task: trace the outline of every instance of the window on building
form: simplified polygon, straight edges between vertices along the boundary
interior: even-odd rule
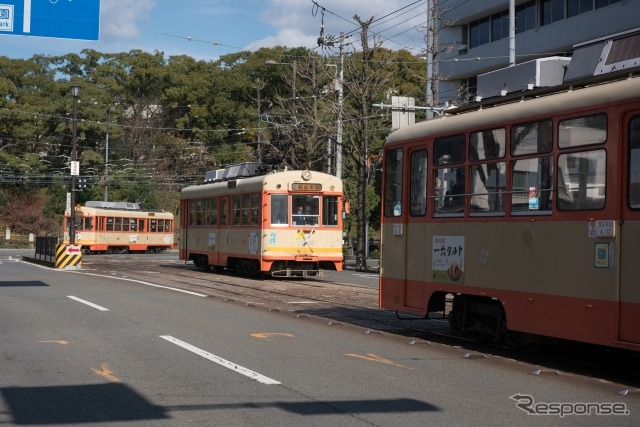
[[[481,45],[489,43],[490,39],[491,28],[490,23],[490,17],[486,17],[479,20],[469,23],[469,47],[472,48],[477,47]]]
[[[594,4],[593,0],[567,0],[567,18],[579,15],[580,14],[588,12],[593,10]]]
[[[596,8],[602,8],[619,2],[622,0],[596,0]]]
[[[516,34],[535,29],[536,27],[536,0],[532,0],[516,7],[515,13],[516,17]]]
[[[491,42],[500,40],[509,36],[509,10],[504,10],[504,11],[491,15]]]
[[[565,19],[565,11],[564,6],[565,0],[541,0],[540,4],[541,14],[540,12],[541,20],[540,25],[543,26]]]

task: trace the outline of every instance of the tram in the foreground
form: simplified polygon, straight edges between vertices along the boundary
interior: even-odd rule
[[[536,341],[544,336],[640,351],[640,124],[640,79],[637,68],[611,77],[565,82],[559,86],[481,102],[446,112],[443,116],[393,132],[385,142],[381,252],[380,307],[421,317],[435,312],[447,314],[452,331],[502,340]]]
[[[198,268],[224,268],[246,275],[270,275],[280,277],[303,276],[319,276],[326,270],[341,271],[343,258],[342,247],[342,182],[334,176],[319,172],[305,170],[262,172],[260,164],[246,163],[211,172],[205,177],[206,183],[185,188],[181,191],[180,259],[193,262]]]
[[[75,212],[75,244],[81,246],[83,252],[87,253],[142,252],[158,252],[172,249],[174,242],[174,216],[171,212],[143,210],[137,203],[115,202],[89,201],[83,206],[77,206]],[[64,224],[64,243],[69,244],[70,212],[68,208],[65,213]]]

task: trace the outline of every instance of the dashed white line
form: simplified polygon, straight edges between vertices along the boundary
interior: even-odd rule
[[[276,385],[281,384],[280,382],[255,372],[250,370],[230,361],[224,359],[192,345],[168,335],[164,335],[159,337],[165,340],[181,347],[217,364],[232,370],[254,380],[266,385]]]
[[[101,311],[109,311],[109,309],[103,307],[85,300],[79,298],[74,296],[68,296],[68,298],[87,305],[91,307],[95,308]]]

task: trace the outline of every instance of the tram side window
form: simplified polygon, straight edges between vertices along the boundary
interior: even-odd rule
[[[459,214],[464,213],[465,181],[465,168],[462,166],[451,168],[441,168],[436,170],[435,183],[435,214]]]
[[[106,220],[106,231],[114,231],[114,218],[112,217],[107,217]]]
[[[410,177],[410,216],[424,216],[426,213],[427,187],[427,168],[428,170],[427,154],[426,150],[419,150],[421,151],[416,151],[411,154]]]
[[[122,231],[122,218],[118,217],[116,217],[115,220],[114,231]]]
[[[552,207],[552,188],[553,166],[552,157],[539,155],[551,152],[553,145],[553,127],[551,119],[536,122],[514,125],[511,129],[511,156],[529,156],[530,158],[519,159],[512,161],[511,166],[512,182],[511,195],[511,212],[516,215],[545,214],[550,214]]]
[[[199,199],[197,200],[196,201],[196,225],[203,225],[203,200]]]
[[[155,233],[157,230],[157,220],[155,219],[150,219],[150,232]]]
[[[130,223],[128,218],[123,218],[122,232],[123,231],[129,232],[129,225]]]
[[[324,196],[322,199],[322,225],[325,226],[334,227],[338,226],[339,214],[339,200],[337,196]]]
[[[138,222],[138,230],[141,232],[145,232],[145,221],[144,219],[140,219]]]
[[[261,210],[259,194],[255,193],[250,195],[251,222],[251,226],[255,226],[259,225],[259,222],[261,214]]]
[[[511,212],[514,214],[537,214],[541,213],[550,214],[552,206],[552,184],[553,166],[552,157],[548,156],[546,157],[532,158],[513,161],[511,165],[512,181]]]
[[[561,154],[558,158],[557,208],[561,210],[592,210],[604,208],[606,192],[606,150],[596,150],[596,151]]]
[[[385,217],[400,216],[402,212],[401,202],[402,200],[403,172],[403,149],[395,149],[393,150],[388,150],[385,155],[385,165],[384,169],[385,181],[385,187],[384,192],[385,196],[384,203],[384,213]]]
[[[558,145],[561,149],[589,145],[605,143],[607,136],[607,118],[606,114],[598,114],[590,116],[575,118],[560,121],[558,131]]]
[[[129,220],[130,226],[130,230],[134,232],[137,231],[137,219],[133,218],[130,218]]]
[[[553,129],[551,120],[545,120],[543,121],[530,123],[513,126],[511,130],[511,154],[514,156],[520,156],[540,154],[550,152],[552,148],[553,134]]]
[[[203,202],[203,225],[207,225],[211,224],[211,210],[210,205],[211,199],[204,199]]]
[[[171,232],[172,226],[172,220],[165,220],[165,226],[164,231],[165,233],[170,232]]]
[[[286,194],[274,194],[270,196],[271,210],[270,214],[271,220],[271,225],[288,225],[288,197]]]
[[[602,150],[583,152],[561,153],[558,157],[557,190],[557,206],[559,210],[592,210],[604,208],[606,199],[606,152]],[[563,120],[559,122],[558,133],[558,145],[560,149],[572,148],[604,143],[607,138],[607,117],[605,113]]]
[[[197,208],[196,201],[194,200],[190,200],[189,203],[189,225],[196,225],[196,214]]]
[[[88,217],[76,217],[76,225],[75,230],[78,231],[91,231],[92,229],[92,218]]]
[[[434,210],[434,214],[459,214],[464,213],[465,196],[466,192],[465,181],[466,175],[464,165],[461,164],[465,161],[465,147],[466,139],[464,135],[454,135],[435,139],[433,148],[434,152],[434,166],[460,164],[460,166],[454,167],[447,167],[436,169],[435,173],[434,186],[435,201]]]
[[[220,200],[220,225],[228,225],[228,199],[224,198]]]
[[[232,218],[232,225],[236,226],[240,225],[241,221],[240,216],[241,218],[241,205],[240,201],[241,199],[239,195],[234,195],[231,200]]]
[[[250,203],[250,195],[248,194],[244,194],[246,195],[242,195],[241,200],[242,205],[241,206],[241,225],[246,226],[250,225],[249,224],[249,220],[251,208]]]
[[[506,151],[506,129],[487,130],[470,134],[469,158],[471,162],[478,163],[471,166],[470,189],[470,208],[472,214],[487,214],[500,215],[504,214],[506,187],[506,163],[495,160],[504,158]]]
[[[629,128],[629,155],[628,160],[629,164],[628,191],[628,199],[629,207],[633,209],[640,209],[640,117],[636,117],[631,120]]]
[[[218,199],[213,197],[210,201],[211,216],[210,219],[210,225],[214,225],[214,226],[218,224]]]

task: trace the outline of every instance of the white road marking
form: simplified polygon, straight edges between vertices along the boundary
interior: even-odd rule
[[[380,276],[377,274],[357,274],[355,273],[351,275],[353,275],[358,277],[369,278],[377,278]]]
[[[97,309],[101,311],[109,311],[109,309],[103,307],[85,300],[79,298],[74,296],[69,296],[67,297],[73,300],[74,300],[92,307]]]
[[[110,276],[98,274],[81,272],[77,272],[80,274],[84,274],[93,276],[102,277],[113,279],[128,281],[141,284],[148,286],[165,289],[188,294],[200,297],[207,297],[207,295],[190,291],[151,283],[134,279],[119,277]]]
[[[255,372],[215,355],[182,341],[171,336],[166,335],[160,337],[191,352],[220,365],[261,383],[269,385],[277,385],[282,383],[275,380]]]

